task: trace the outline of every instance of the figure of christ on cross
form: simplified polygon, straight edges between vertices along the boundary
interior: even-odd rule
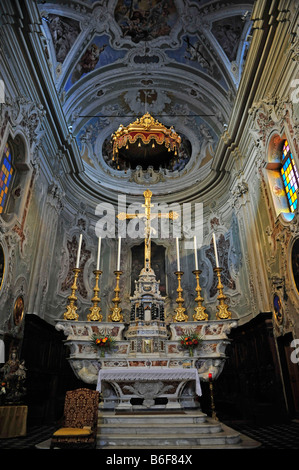
[[[142,218],[146,220],[145,227],[145,238],[144,261],[144,267],[150,268],[151,264],[151,220],[155,218],[168,218],[172,220],[178,219],[179,215],[177,212],[171,211],[164,213],[159,212],[157,213],[152,213],[151,210],[154,206],[151,202],[152,192],[149,190],[145,190],[143,194],[145,201],[145,203],[141,206],[145,208],[145,212],[142,214],[130,214],[122,212],[117,215],[117,219],[121,220],[137,218]]]

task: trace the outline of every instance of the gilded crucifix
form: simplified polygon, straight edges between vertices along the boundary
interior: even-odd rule
[[[168,218],[171,220],[176,220],[179,216],[178,212],[171,211],[164,213],[159,212],[157,213],[152,213],[151,210],[154,206],[151,202],[152,193],[150,190],[146,190],[143,194],[146,202],[141,206],[145,208],[145,212],[141,214],[130,214],[122,212],[117,215],[117,219],[121,220],[137,218],[141,218],[146,219],[145,230],[145,239],[144,262],[144,267],[150,267],[151,263],[151,220],[155,218]]]

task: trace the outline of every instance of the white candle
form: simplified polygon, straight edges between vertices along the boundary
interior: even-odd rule
[[[96,270],[99,270],[100,260],[101,244],[101,237],[99,237],[98,240],[98,248],[97,259]]]
[[[216,266],[218,269],[219,265],[218,256],[217,249],[216,238],[214,233],[213,234],[213,238],[214,248],[215,256]]]
[[[76,268],[79,268],[80,256],[81,251],[82,239],[82,234],[80,234],[79,241],[78,251],[77,253]]]
[[[198,266],[197,251],[197,243],[196,236],[194,236],[194,248],[195,264],[195,270],[198,270]]]
[[[119,237],[118,244],[118,251],[117,266],[117,271],[120,271],[120,261],[121,245],[121,237]]]
[[[179,240],[180,239],[176,238],[176,244],[177,260],[177,271],[180,271],[180,264],[179,249]]]

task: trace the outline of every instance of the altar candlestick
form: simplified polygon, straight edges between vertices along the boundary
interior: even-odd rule
[[[196,236],[194,236],[194,248],[195,264],[195,270],[198,270],[198,266],[197,251],[197,243]]]
[[[82,234],[80,234],[79,241],[78,251],[77,254],[76,266],[77,270],[79,268],[80,256],[81,251],[82,239]]]
[[[177,271],[180,271],[180,264],[179,249],[179,240],[180,239],[176,238],[176,244],[177,260]]]
[[[99,270],[100,261],[101,245],[101,237],[99,237],[98,240],[98,248],[97,259],[96,270]]]
[[[213,237],[214,249],[215,255],[216,267],[219,268],[219,263],[217,249],[217,247],[215,235],[213,232]]]
[[[117,266],[117,271],[120,271],[120,261],[121,245],[121,237],[119,237],[118,244],[118,251]]]

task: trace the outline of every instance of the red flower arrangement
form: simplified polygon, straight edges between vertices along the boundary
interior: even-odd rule
[[[105,338],[96,338],[95,340],[95,344],[99,347],[108,347],[109,345],[109,338],[107,337],[103,337]]]
[[[101,352],[101,356],[102,354],[103,356],[106,349],[111,349],[113,346],[115,342],[114,338],[111,337],[107,335],[105,336],[101,336],[93,335],[91,339],[91,342],[96,349],[99,348]]]
[[[192,354],[193,356],[193,350],[199,346],[201,345],[202,339],[196,334],[194,333],[190,335],[182,335],[180,341],[180,343],[183,349],[188,349],[191,356]]]

